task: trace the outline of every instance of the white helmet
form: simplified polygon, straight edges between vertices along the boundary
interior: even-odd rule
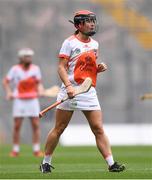
[[[18,57],[20,58],[26,56],[33,56],[34,55],[34,51],[32,49],[28,48],[22,48],[24,49],[20,49],[18,52]]]

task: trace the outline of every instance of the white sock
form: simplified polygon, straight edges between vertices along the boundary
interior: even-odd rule
[[[114,163],[113,157],[114,156],[110,155],[106,158],[105,159],[106,161],[109,166],[113,165]]]
[[[34,145],[33,143],[33,151],[36,152],[40,151],[40,144],[39,143],[35,143]]]
[[[13,151],[18,153],[20,150],[20,146],[17,144],[13,144]]]
[[[47,163],[50,164],[51,164],[52,157],[49,155],[45,155],[43,160],[43,164]]]

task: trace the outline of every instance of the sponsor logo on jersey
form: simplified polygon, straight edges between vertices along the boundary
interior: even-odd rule
[[[75,55],[73,56],[80,54],[81,50],[78,48],[76,48],[73,52],[72,50],[71,56],[72,56]]]

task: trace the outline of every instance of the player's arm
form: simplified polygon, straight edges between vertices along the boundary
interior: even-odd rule
[[[107,65],[104,63],[100,63],[99,65],[98,63],[97,70],[98,73],[103,72],[107,70]]]
[[[103,72],[107,70],[107,65],[103,62],[98,64],[97,65],[97,73]],[[96,59],[98,59],[98,54],[99,44],[97,42],[97,47],[96,52],[95,56],[96,54]]]
[[[68,78],[67,70],[68,60],[63,58],[59,58],[58,73],[62,81],[65,85],[67,92],[67,93],[70,98],[74,97],[75,93],[74,88],[73,88],[71,83]]]
[[[38,95],[40,96],[44,96],[44,87],[41,81],[40,83],[39,81],[38,86]]]
[[[6,99],[11,100],[9,99],[13,99],[13,93],[10,86],[10,81],[6,78],[4,78],[2,82],[4,88],[6,92]]]

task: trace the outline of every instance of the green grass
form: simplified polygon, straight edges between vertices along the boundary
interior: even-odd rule
[[[115,159],[126,164],[126,171],[119,173],[109,173],[107,170],[107,166],[105,162],[99,153],[96,147],[63,147],[59,146],[56,150],[54,154],[53,161],[53,165],[55,168],[51,174],[42,174],[39,170],[39,165],[42,158],[37,158],[32,155],[31,146],[26,146],[28,145],[21,146],[21,153],[20,157],[16,158],[10,158],[8,155],[11,147],[7,145],[0,145],[0,178],[3,179],[64,179],[143,179],[147,178],[148,179],[152,178],[152,146],[126,146],[122,147],[118,146],[112,148]]]

